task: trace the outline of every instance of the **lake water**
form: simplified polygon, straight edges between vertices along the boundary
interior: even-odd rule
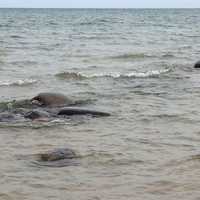
[[[194,63],[200,59],[200,9],[194,9],[47,9],[0,9],[0,102],[18,99],[31,98],[41,92],[60,92],[73,99],[91,100],[85,107],[110,112],[112,116],[103,118],[81,117],[72,117],[62,122],[38,123],[0,123],[0,199],[4,200],[48,200],[77,200],[112,200],[145,199],[160,200],[177,199],[194,200],[200,197],[199,189],[200,185],[200,145],[200,71],[193,68]],[[31,155],[62,147],[68,147],[74,149],[81,157],[77,166],[57,167],[36,166],[32,162]]]

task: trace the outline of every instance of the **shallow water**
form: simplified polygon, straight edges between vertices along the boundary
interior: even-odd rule
[[[200,182],[198,174],[200,173],[199,145],[200,99],[200,72],[193,68],[194,63],[200,59],[200,9],[161,10],[157,9],[141,10],[110,10],[20,9],[0,9],[0,102],[18,99],[30,98],[40,92],[59,92],[77,100],[88,99],[92,101],[85,107],[110,112],[113,116],[102,118],[94,118],[85,116],[68,118],[62,121],[45,122],[9,123],[0,123],[0,175],[0,199],[33,199],[37,200],[56,199],[93,199],[181,199],[198,199]],[[65,167],[50,167],[35,165],[31,155],[62,147],[72,148],[80,155],[79,164]]]

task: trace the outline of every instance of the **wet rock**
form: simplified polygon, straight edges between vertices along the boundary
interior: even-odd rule
[[[195,63],[194,68],[200,68],[200,61],[199,61]]]
[[[100,116],[110,116],[110,114],[105,112],[98,111],[85,109],[81,108],[69,107],[68,107],[61,109],[58,113],[58,115],[69,115],[67,116],[74,115],[85,115]]]
[[[65,96],[65,95],[57,93],[41,93],[39,94],[33,98],[31,100],[32,103],[39,106],[50,106],[48,107],[57,106],[70,105],[74,104],[74,102]]]
[[[55,161],[67,159],[72,159],[77,157],[75,152],[73,150],[66,148],[62,149],[55,149],[55,150],[44,153],[39,154],[39,160],[42,161]]]
[[[24,117],[29,119],[36,120],[34,119],[45,118],[49,118],[50,116],[51,115],[47,112],[42,110],[34,110],[30,111],[26,113],[25,113]]]

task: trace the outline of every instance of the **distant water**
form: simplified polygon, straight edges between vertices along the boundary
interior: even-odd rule
[[[200,9],[47,9],[0,9],[0,101],[29,98],[43,91],[64,93],[71,98],[81,99],[91,99],[91,103],[86,107],[106,111],[112,113],[112,117],[104,118],[78,117],[69,119],[63,122],[23,124],[0,124],[0,175],[0,199],[34,199],[41,200],[68,199],[72,200],[133,199],[141,200],[146,199],[180,199],[191,200],[199,198],[200,152],[199,148],[200,134],[200,71],[193,69],[193,64],[200,59]],[[70,147],[81,155],[81,165],[59,168],[51,168],[32,165],[28,157],[34,154],[61,147]]]

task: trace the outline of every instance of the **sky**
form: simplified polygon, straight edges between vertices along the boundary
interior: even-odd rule
[[[0,7],[16,8],[20,7],[21,8],[200,8],[200,0],[147,0],[0,0]]]

